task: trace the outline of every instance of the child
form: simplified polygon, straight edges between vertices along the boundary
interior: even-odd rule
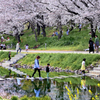
[[[11,52],[9,52],[8,58],[10,59],[7,61],[10,61],[11,57]]]
[[[50,64],[47,64],[46,68],[47,78],[49,78],[49,68]]]
[[[81,70],[84,76],[85,76],[85,63],[86,59],[84,58],[82,62]]]
[[[28,52],[28,47],[29,47],[27,43],[25,46],[26,52]]]

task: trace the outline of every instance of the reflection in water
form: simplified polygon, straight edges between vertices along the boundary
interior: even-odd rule
[[[21,85],[21,81],[18,77],[17,79],[17,83],[20,87]]]
[[[86,89],[86,83],[85,76],[83,76],[81,80],[81,86],[85,91]]]
[[[34,85],[34,91],[36,95],[36,97],[39,97],[40,91],[42,89],[40,89],[42,85],[42,81],[39,81],[39,85],[37,84],[33,81],[32,80],[32,84]]]
[[[100,93],[100,87],[96,86],[98,85],[93,86],[91,85],[87,85],[88,78],[84,77],[81,78],[70,78],[69,77],[68,82],[58,82],[54,80],[51,80],[47,79],[46,81],[46,79],[42,81],[38,80],[30,81],[32,80],[20,80],[20,78],[19,78],[16,80],[11,80],[13,81],[7,80],[3,81],[5,82],[0,82],[0,92],[1,90],[3,91],[7,94],[10,95],[14,95],[20,97],[26,95],[29,97],[35,96],[38,97],[42,97],[47,95],[51,97],[52,99],[53,100],[72,100],[70,99],[75,100],[92,100],[93,96],[96,97],[100,98],[100,94],[97,93]],[[91,80],[90,79],[90,83],[95,81]]]

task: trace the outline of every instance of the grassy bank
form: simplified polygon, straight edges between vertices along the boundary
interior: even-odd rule
[[[2,67],[0,67],[0,76],[9,76],[9,70]],[[11,71],[11,75],[15,75],[14,74],[16,75],[16,73]]]
[[[90,65],[91,64],[92,64],[100,59],[100,55],[94,54],[55,54],[51,53],[53,54],[41,53],[37,53],[39,54],[29,54],[25,57],[17,62],[20,63],[18,64],[24,65],[24,64],[32,66],[34,63],[34,61],[37,55],[38,55],[42,58],[39,59],[40,65],[41,66],[46,66],[48,62],[49,63],[50,63],[51,66],[57,67],[61,67],[63,69],[73,69],[71,70],[80,69],[81,67],[81,65],[83,58],[86,58],[86,66]]]
[[[56,36],[52,36],[53,32],[55,31],[54,27],[47,27],[46,30],[47,35],[48,36],[44,37],[40,34],[41,35],[37,36],[38,41],[36,43],[35,39],[35,35],[33,34],[31,29],[29,30],[24,30],[24,34],[25,35],[21,36],[21,42],[20,44],[22,49],[25,49],[25,44],[28,44],[29,45],[29,49],[33,49],[34,46],[40,45],[39,48],[36,49],[43,50],[45,49],[45,44],[45,43],[47,44],[47,48],[46,49],[48,50],[83,50],[87,48],[88,48],[88,44],[89,38],[92,36],[89,34],[90,30],[86,27],[83,27],[81,32],[79,32],[79,30],[77,28],[72,30],[68,36],[66,35],[66,31],[67,27],[65,26],[63,26],[63,34],[62,38],[58,40],[58,37]],[[10,41],[3,42],[7,45],[8,44],[9,44],[13,43],[14,45],[13,49],[15,49],[15,44],[16,46],[17,40],[16,41],[15,37],[12,36],[8,36],[10,37]],[[100,35],[97,31],[96,33],[100,38]],[[8,37],[4,35],[5,39],[6,38]],[[59,31],[58,32],[59,34]]]
[[[49,77],[53,77],[62,75],[65,76],[72,75],[72,73],[58,72],[60,73],[54,72],[50,72],[49,75]],[[25,69],[19,68],[19,70],[25,73],[27,73],[27,75],[32,76],[32,75],[34,71],[33,69]],[[46,76],[47,78],[47,75],[45,71],[41,71],[41,77],[45,78]],[[35,77],[39,77],[38,72],[33,76]]]
[[[8,56],[9,52],[5,52],[1,51],[0,54],[0,62],[2,62],[4,60],[8,60]],[[11,57],[12,57],[17,53],[12,52],[11,53]]]

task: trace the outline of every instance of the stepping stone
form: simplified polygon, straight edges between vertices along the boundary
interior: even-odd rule
[[[24,78],[15,77],[17,78],[15,79],[24,80]]]
[[[0,81],[4,81],[4,79],[0,78]]]
[[[14,80],[16,78],[5,78],[8,80]]]

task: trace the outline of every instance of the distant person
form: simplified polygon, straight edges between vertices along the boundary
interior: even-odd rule
[[[55,35],[58,36],[58,32],[56,30]]]
[[[3,44],[3,49],[6,50],[6,46],[7,45]]]
[[[66,34],[69,35],[69,27],[66,31]]]
[[[92,38],[90,38],[89,43],[89,53],[92,52],[94,53],[94,41],[93,43]]]
[[[54,31],[52,35],[53,36],[55,36],[56,35]]]
[[[26,52],[28,52],[28,47],[29,47],[27,43],[25,46]]]
[[[97,35],[95,35],[95,45],[96,53],[99,53],[99,39]]]
[[[49,78],[49,68],[50,64],[48,63],[46,67],[47,78]]]
[[[10,39],[8,36],[6,41],[9,41]]]
[[[79,24],[79,33],[81,30],[82,26],[83,25]]]
[[[3,49],[3,44],[1,42],[1,49]]]
[[[19,49],[21,53],[21,49],[19,43],[20,42],[17,42],[16,47],[17,54],[18,54]]]
[[[1,43],[4,41],[4,37],[2,35],[1,39]]]
[[[8,61],[12,60],[11,59],[11,52],[9,52],[8,56],[9,60]]]
[[[34,69],[34,73],[32,75],[32,79],[34,79],[34,75],[36,72],[37,70],[39,74],[39,79],[42,79],[41,76],[39,63],[40,56],[37,56],[35,60]]]
[[[85,77],[85,63],[86,59],[84,58],[82,62],[81,71]]]

